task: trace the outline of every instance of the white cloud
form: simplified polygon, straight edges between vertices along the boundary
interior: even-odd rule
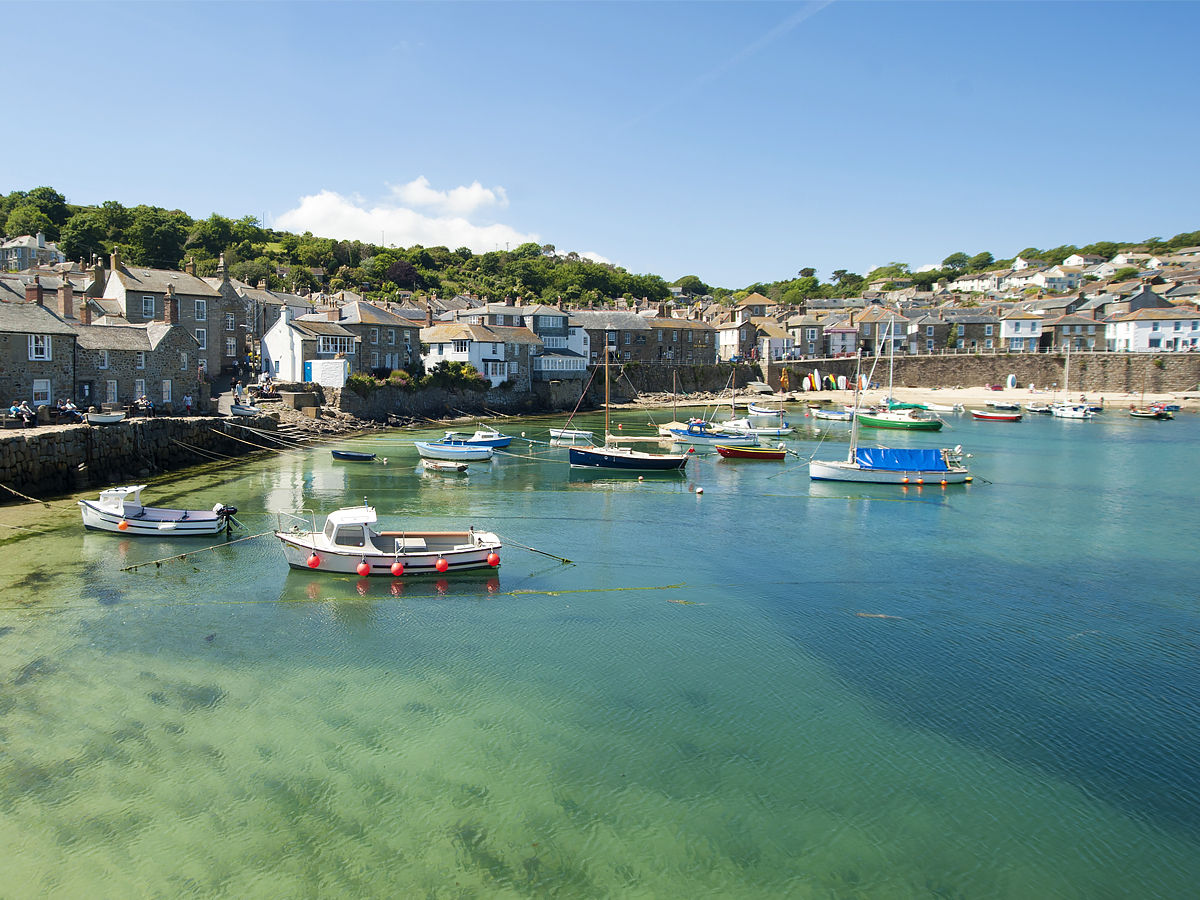
[[[581,257],[597,263],[610,265],[614,265],[611,260],[599,254],[592,251],[584,251],[577,254]]]
[[[309,231],[318,236],[407,247],[416,244],[427,246],[467,247],[478,254],[528,242],[543,243],[537,233],[523,233],[505,224],[475,224],[465,217],[467,212],[476,210],[482,205],[507,205],[507,199],[502,189],[490,190],[481,188],[478,183],[444,192],[434,191],[423,177],[392,191],[399,200],[408,192],[410,205],[435,206],[447,212],[443,215],[428,215],[398,203],[369,205],[360,198],[350,198],[329,190],[301,197],[298,206],[275,218],[275,227],[298,233]]]
[[[477,181],[468,186],[459,186],[447,191],[439,191],[432,188],[427,178],[420,176],[407,184],[390,186],[393,194],[406,207],[426,207],[443,214],[466,216],[485,207],[506,207],[509,203],[503,187],[485,188]]]

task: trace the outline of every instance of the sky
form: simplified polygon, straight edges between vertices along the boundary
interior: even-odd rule
[[[272,227],[342,239],[491,251],[532,241],[673,281],[687,274],[728,289],[793,277],[803,267],[858,272],[898,260],[920,269],[958,251],[1009,257],[1024,248],[1136,240],[1200,229],[1199,120],[1193,104],[1200,73],[1200,2],[1106,2],[580,2],[307,3],[5,3],[6,20],[43,20],[45,39],[8,42],[0,67],[10,93],[10,138],[0,152],[0,193],[50,184],[78,205],[115,201],[182,209],[193,217],[253,215]]]

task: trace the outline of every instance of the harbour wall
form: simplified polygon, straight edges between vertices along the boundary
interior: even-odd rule
[[[324,404],[361,419],[380,422],[387,421],[390,417],[436,419],[458,416],[522,415],[574,408],[579,399],[582,383],[578,381],[535,382],[531,391],[521,392],[496,388],[482,391],[427,388],[417,391],[408,391],[397,386],[385,384],[376,387],[364,396],[351,389],[323,388]]]
[[[272,431],[277,423],[268,415],[235,420],[209,417],[131,419],[107,426],[79,425],[0,431],[0,485],[38,499],[86,489],[90,486],[109,486],[118,482],[143,478],[157,473],[229,457],[241,457],[256,449],[278,446],[274,441],[248,430]],[[6,489],[0,492],[0,502],[20,500],[19,496]]]

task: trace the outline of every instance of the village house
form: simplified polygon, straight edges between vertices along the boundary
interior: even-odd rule
[[[664,363],[676,363],[706,365],[716,363],[716,331],[710,324],[694,319],[681,319],[667,316],[645,317],[650,329],[650,345],[656,361]]]
[[[284,308],[278,320],[264,335],[262,342],[263,371],[282,382],[315,382],[341,387],[349,374],[361,371],[359,347],[359,338],[335,320],[331,321],[326,315],[319,313],[295,317],[290,308]]]
[[[951,324],[942,313],[926,313],[910,320],[907,324],[907,348],[909,353],[916,354],[924,353],[929,354],[945,350],[949,339]]]
[[[601,354],[607,345],[612,360],[651,362],[657,360],[657,348],[652,341],[652,329],[647,319],[633,312],[612,309],[608,310],[572,310],[571,317],[586,333],[588,340],[589,363],[603,362]]]
[[[20,272],[40,266],[53,265],[66,262],[65,256],[54,242],[47,242],[43,233],[39,231],[36,236],[24,235],[13,238],[0,244],[0,270],[8,272]]]
[[[358,338],[358,364],[351,371],[372,372],[379,374],[414,366],[420,359],[420,324],[365,301],[356,301],[325,313],[327,321],[335,321]]]
[[[6,285],[0,296],[0,351],[0,401],[6,406],[13,401],[26,400],[36,407],[55,403],[58,398],[74,398],[74,364],[76,333],[70,322],[74,319],[69,306],[65,316],[48,307],[56,298],[44,289],[39,279],[25,285],[24,297],[14,296],[11,286]]]
[[[542,342],[532,358],[532,372],[534,381],[565,380],[582,380],[585,376],[591,340],[579,325],[572,325],[571,318],[561,307],[541,304],[525,304],[510,299],[502,303],[492,303],[477,307],[468,306],[453,312],[454,320],[471,324],[511,327],[525,327],[534,333]]]
[[[1106,261],[1105,257],[1093,254],[1081,254],[1077,253],[1069,256],[1064,260],[1063,265],[1071,267],[1086,267],[1100,264]]]
[[[542,345],[541,340],[529,329],[522,326],[491,326],[452,322],[429,324],[420,331],[420,341],[429,347],[423,359],[427,372],[443,361],[469,363],[495,388],[508,382],[515,391],[529,391],[532,384],[532,359]]]
[[[1018,352],[1035,352],[1040,342],[1042,317],[1039,313],[1020,310],[1010,310],[1000,318],[1000,344],[1002,348]]]
[[[1105,326],[1094,319],[1083,315],[1069,314],[1042,321],[1042,347],[1057,350],[1065,350],[1069,345],[1071,349],[1082,350],[1104,349],[1105,339]]]
[[[816,357],[825,355],[825,346],[824,327],[822,318],[815,315],[807,314],[791,316],[786,322],[786,326],[793,339],[793,355],[804,357]]]
[[[1168,309],[1160,308],[1144,308],[1115,315],[1105,323],[1105,345],[1108,350],[1119,352],[1192,351],[1200,349],[1200,311],[1193,307],[1173,307]]]

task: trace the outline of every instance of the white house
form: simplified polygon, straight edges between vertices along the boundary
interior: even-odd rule
[[[1036,312],[1012,311],[1002,316],[1000,324],[1000,346],[1011,350],[1027,352],[1036,350],[1040,339],[1042,316]]]
[[[1082,281],[1083,273],[1081,268],[1063,265],[1058,265],[1036,272],[1031,279],[1031,283],[1050,291],[1061,292],[1075,289]]]
[[[262,341],[263,371],[283,382],[315,382],[330,386],[340,386],[344,384],[347,373],[356,367],[351,363],[358,353],[360,341],[354,334],[336,322],[317,316],[297,319],[290,308],[285,308],[276,322],[264,335]]]
[[[1044,268],[1048,265],[1045,261],[1033,258],[1026,258],[1019,256],[1013,260],[1012,269],[1015,271],[1021,271],[1030,268]]]
[[[1106,261],[1103,256],[1088,254],[1079,254],[1077,253],[1067,257],[1064,261],[1063,265],[1074,267],[1083,267],[1100,264]]]
[[[442,323],[422,328],[420,335],[422,344],[429,346],[422,359],[427,371],[444,361],[466,363],[472,365],[494,388],[507,381],[518,390],[529,390],[532,379],[532,357],[543,348],[543,342],[529,329],[523,326],[478,325],[463,323]]]
[[[854,354],[858,343],[858,327],[848,324],[828,326],[822,330],[827,343],[827,352],[830,357],[836,357]]]
[[[1128,352],[1178,351],[1200,349],[1200,311],[1193,307],[1172,308],[1144,308],[1113,316],[1107,320],[1105,330],[1107,348],[1111,351]]]
[[[998,291],[1003,280],[1010,274],[1008,269],[988,272],[966,274],[957,278],[947,286],[949,290],[957,292],[975,292],[988,293]]]

